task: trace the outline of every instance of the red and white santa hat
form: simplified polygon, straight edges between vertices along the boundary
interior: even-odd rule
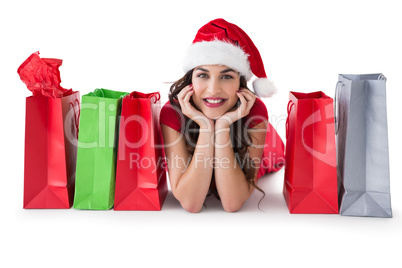
[[[277,90],[271,81],[267,78],[262,60],[258,50],[248,35],[240,28],[236,25],[228,22],[223,19],[216,19],[211,21],[199,29],[192,44],[188,49],[184,59],[184,71],[187,72],[200,65],[225,65],[237,71],[249,81],[254,74],[257,78],[252,82],[254,91],[259,97],[271,97]]]

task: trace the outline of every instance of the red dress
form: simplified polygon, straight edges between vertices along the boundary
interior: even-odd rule
[[[257,179],[267,173],[277,171],[284,165],[284,145],[280,137],[270,123],[268,122],[267,132],[262,160],[257,175]],[[182,126],[185,122],[185,118],[180,110],[170,104],[169,100],[161,109],[160,118],[160,123],[165,125],[175,130],[180,133],[182,132]],[[264,121],[268,121],[268,113],[265,104],[257,97],[256,100],[249,114],[244,121],[248,128],[252,128]]]

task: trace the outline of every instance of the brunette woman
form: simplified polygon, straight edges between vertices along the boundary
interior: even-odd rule
[[[202,209],[206,197],[211,192],[219,198],[225,211],[232,212],[239,210],[255,189],[263,192],[256,184],[258,178],[266,173],[279,170],[283,164],[283,143],[273,127],[269,124],[267,110],[263,102],[256,95],[269,98],[276,90],[266,77],[264,67],[259,52],[247,34],[237,26],[222,19],[216,19],[203,26],[198,32],[186,55],[184,67],[186,74],[171,86],[169,100],[162,109],[160,119],[168,166],[168,170],[171,187],[174,196],[187,211],[198,212]],[[247,88],[247,81],[254,75],[258,78],[253,83],[254,92]]]

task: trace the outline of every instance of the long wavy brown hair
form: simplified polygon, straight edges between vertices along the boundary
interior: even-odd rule
[[[251,136],[247,129],[246,123],[247,117],[245,117],[233,123],[230,127],[230,131],[231,141],[236,159],[245,174],[247,182],[253,187],[262,193],[264,198],[265,194],[264,191],[256,185],[254,178],[257,171],[254,164],[248,154],[248,149],[251,144]],[[183,114],[184,120],[181,131],[185,137],[185,141],[188,154],[192,157],[194,153],[199,134],[199,125]],[[192,79],[193,69],[186,73],[183,77],[172,84],[169,95],[170,104],[181,111],[181,107],[176,96],[182,91],[181,90],[192,83]],[[219,196],[216,190],[213,176],[213,178],[210,189],[212,193],[219,199]],[[240,76],[240,88],[247,88],[247,82],[244,76]],[[240,99],[233,108],[234,111],[240,104]],[[190,103],[198,110],[191,98]],[[192,131],[184,131],[190,129]]]

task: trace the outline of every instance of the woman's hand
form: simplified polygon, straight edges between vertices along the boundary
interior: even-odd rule
[[[240,90],[236,92],[237,96],[238,96],[240,101],[240,105],[236,110],[227,112],[216,120],[215,125],[215,126],[224,127],[228,128],[232,124],[238,120],[248,115],[255,102],[256,98],[256,97],[250,90],[245,88],[241,88]]]
[[[212,120],[208,118],[200,111],[195,108],[190,102],[191,97],[194,93],[193,86],[189,85],[184,88],[180,92],[177,97],[181,107],[182,113],[198,124],[200,128],[209,129],[213,126],[213,120]]]

